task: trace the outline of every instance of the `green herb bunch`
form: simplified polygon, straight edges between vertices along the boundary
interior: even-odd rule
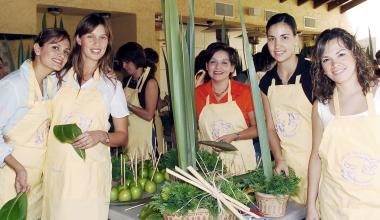
[[[206,172],[211,172],[215,170],[216,171],[222,171],[222,162],[220,158],[218,161],[218,154],[215,152],[211,152],[204,150],[198,150],[197,153],[196,157],[199,164],[197,164],[197,167]]]
[[[162,214],[181,215],[186,215],[190,211],[202,208],[208,209],[213,216],[216,217],[219,211],[218,208],[218,204],[217,200],[209,194],[189,184],[185,183],[176,182],[172,182],[169,184],[165,184],[162,189],[160,194],[154,195],[152,200],[149,204],[159,210]],[[235,183],[228,181],[220,180],[214,184],[219,190],[227,195],[236,199],[244,204],[248,204],[249,200],[242,190],[241,191]]]
[[[174,169],[175,166],[178,166],[178,153],[176,149],[171,149],[166,152],[166,153],[162,155],[158,166],[159,170],[166,169],[164,168]]]
[[[243,181],[245,186],[252,188],[254,192],[258,192],[275,195],[293,195],[297,192],[299,188],[298,183],[300,182],[300,178],[297,177],[293,169],[289,167],[289,174],[287,177],[284,172],[278,175],[274,175],[271,181],[267,181],[265,177],[263,168],[260,167],[248,174],[246,179]]]

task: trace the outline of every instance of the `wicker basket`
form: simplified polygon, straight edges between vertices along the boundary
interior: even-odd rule
[[[195,211],[189,211],[187,215],[183,216],[176,215],[172,215],[164,214],[164,219],[167,220],[215,220],[234,220],[237,218],[231,213],[223,213],[215,219],[210,213],[208,209],[200,208],[202,209],[198,209]]]
[[[257,192],[255,193],[257,205],[262,213],[263,213],[265,217],[280,217],[284,216],[286,212],[287,204],[289,197],[288,195],[275,196],[273,195]]]

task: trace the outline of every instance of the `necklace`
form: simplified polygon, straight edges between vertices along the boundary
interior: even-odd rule
[[[214,88],[215,87],[211,87],[213,88],[213,93],[214,91],[215,96],[220,96],[224,94],[228,89],[228,85],[222,92],[216,92]]]

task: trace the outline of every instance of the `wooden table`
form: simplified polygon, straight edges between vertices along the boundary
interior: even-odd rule
[[[143,206],[139,206],[135,208],[124,211],[127,209],[132,207],[130,206],[110,206],[109,217],[110,220],[136,220],[140,219],[137,216]],[[288,202],[287,212],[285,216],[280,218],[260,218],[260,220],[301,220],[305,218],[305,207],[293,202]]]

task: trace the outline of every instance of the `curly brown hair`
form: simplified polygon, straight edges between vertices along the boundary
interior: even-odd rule
[[[326,44],[333,39],[337,39],[342,42],[344,47],[351,51],[356,62],[356,68],[358,81],[361,86],[364,95],[369,91],[371,87],[377,85],[378,80],[374,73],[373,68],[367,56],[364,51],[358,43],[353,35],[352,35],[345,30],[340,28],[335,28],[331,29],[328,29],[322,32],[320,36],[317,39],[312,61],[313,85],[313,92],[314,98],[321,102],[326,104],[328,100],[332,98],[333,93],[335,86],[335,82],[326,76],[323,69],[321,60],[326,47]]]

